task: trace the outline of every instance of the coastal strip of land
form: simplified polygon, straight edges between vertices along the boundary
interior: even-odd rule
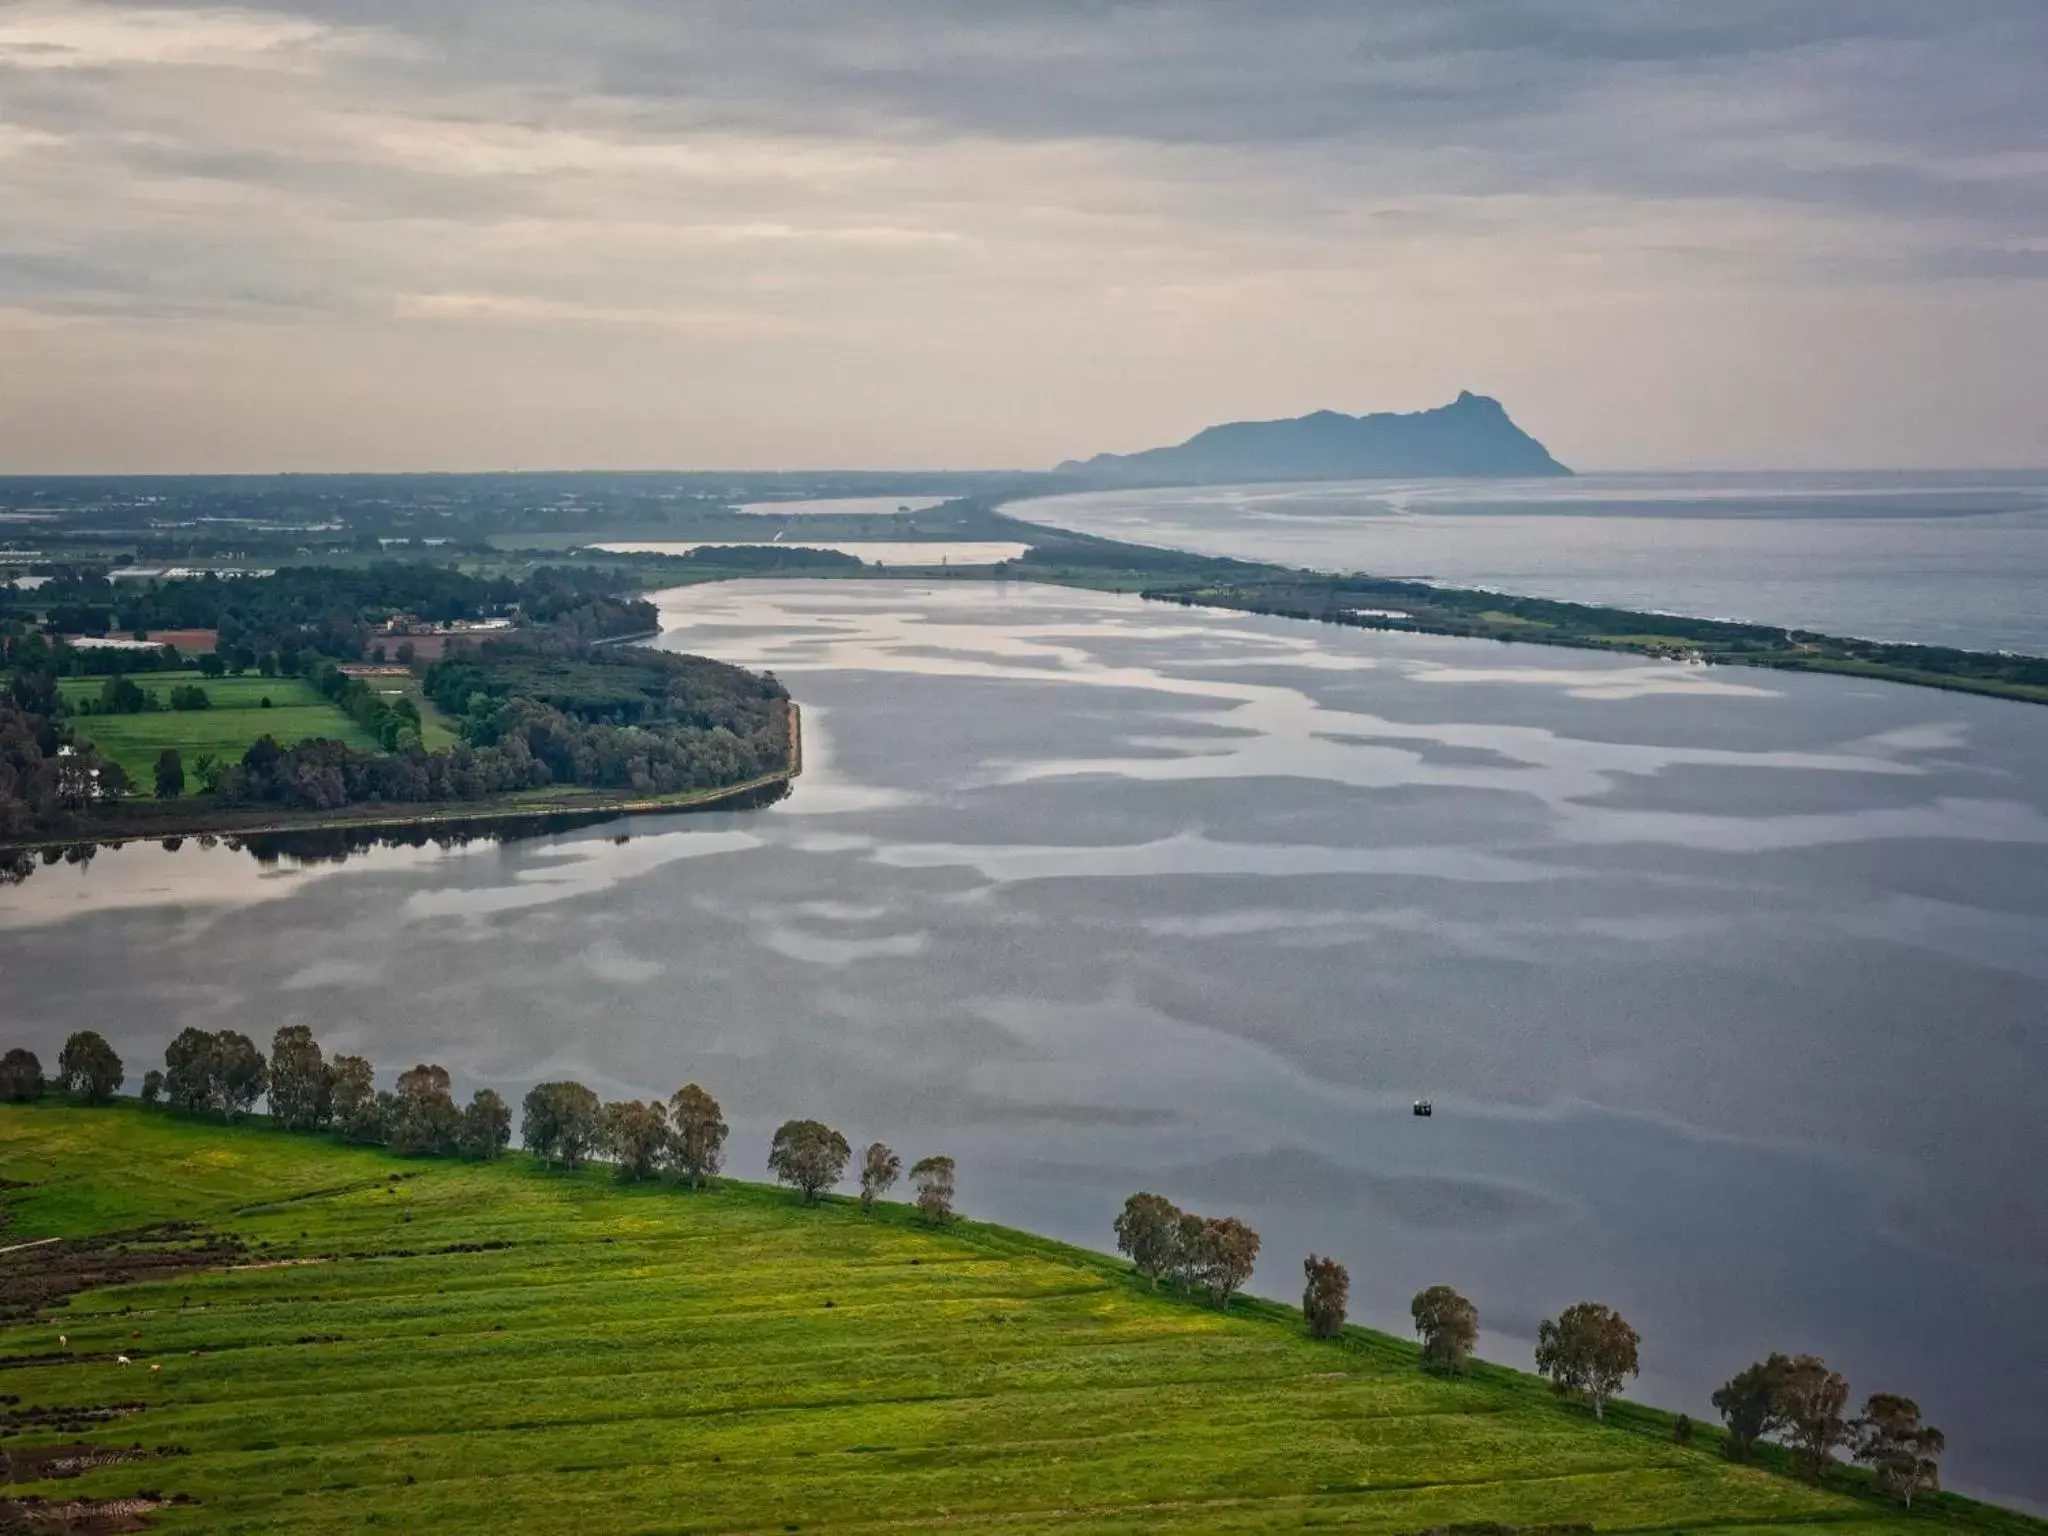
[[[1647,656],[1670,662],[1835,674],[2039,704],[2048,703],[2048,657],[1854,638],[1764,624],[1632,610],[1356,573],[1322,572],[1134,544],[1030,523],[1002,511],[999,497],[968,498],[886,520],[888,537],[1027,543],[1025,555],[996,565],[860,566],[845,558],[826,570],[806,568],[792,549],[778,565],[771,549],[697,550],[688,562],[622,555],[649,584],[680,584],[760,576],[938,580],[1020,580],[1140,595],[1148,600],[1376,629]]]

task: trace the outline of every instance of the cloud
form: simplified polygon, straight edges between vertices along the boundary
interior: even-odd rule
[[[293,69],[313,68],[313,55],[341,46],[353,48],[350,36],[313,21],[258,10],[81,4],[68,0],[29,0],[0,13],[0,65],[23,69],[107,69],[125,66]]]
[[[31,349],[0,391],[0,466],[61,451],[97,468],[118,456],[289,448],[295,462],[463,463],[1034,462],[1171,436],[1220,416],[1424,404],[1467,384],[1498,391],[1570,461],[1676,456],[1787,459],[1772,437],[1851,459],[1908,451],[2018,461],[2042,456],[2038,416],[2011,402],[2047,335],[2048,152],[2037,82],[2048,70],[2048,23],[2036,0],[1787,5],[1775,0],[1544,0],[1511,8],[1479,1],[1301,0],[1279,12],[1241,0],[1105,5],[1089,0],[595,0],[571,8],[525,0],[279,0],[259,8],[25,0],[0,11],[0,304]],[[250,399],[185,399],[193,372],[250,380]],[[1981,380],[1990,405],[1940,386],[1957,369]]]

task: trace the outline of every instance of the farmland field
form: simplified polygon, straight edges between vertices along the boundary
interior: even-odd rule
[[[1667,1418],[1631,1409],[1602,1426],[1514,1373],[1486,1366],[1462,1382],[1424,1374],[1410,1345],[1359,1331],[1318,1344],[1278,1305],[1239,1302],[1230,1315],[1143,1288],[1115,1261],[995,1227],[920,1228],[900,1205],[867,1217],[845,1200],[806,1210],[785,1192],[730,1181],[707,1193],[545,1170],[517,1154],[491,1165],[408,1159],[249,1122],[227,1128],[126,1105],[96,1111],[48,1102],[0,1109],[0,1199],[9,1220],[0,1265],[0,1346],[16,1467],[41,1442],[140,1446],[141,1456],[5,1491],[58,1501],[183,1496],[148,1516],[164,1531],[326,1532],[363,1529],[619,1532],[999,1527],[1008,1531],[1274,1530],[1314,1525],[1402,1533],[1473,1521],[1857,1535],[1925,1526],[1865,1497],[1723,1462],[1709,1444],[1674,1445]],[[50,1297],[48,1276],[144,1261],[35,1240],[124,1232],[175,1219],[212,1233],[211,1267]],[[2027,1519],[1943,1498],[1941,1516],[1981,1530],[2042,1532]],[[100,1425],[85,1410],[132,1405]],[[74,1409],[61,1428],[34,1411]]]
[[[211,708],[195,711],[156,710],[141,714],[74,716],[70,721],[78,738],[90,741],[124,768],[140,794],[149,792],[158,755],[168,746],[180,750],[188,777],[187,794],[197,792],[192,776],[196,756],[208,752],[225,761],[237,760],[261,735],[270,734],[284,748],[313,737],[334,738],[363,751],[379,751],[377,741],[302,678],[223,677],[213,680],[182,672],[133,675],[138,686],[166,701],[171,686],[196,682],[212,700]],[[98,697],[104,679],[84,676],[59,680],[67,704]],[[270,697],[273,707],[261,708],[263,697]]]

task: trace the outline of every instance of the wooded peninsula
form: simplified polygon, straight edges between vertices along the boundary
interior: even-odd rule
[[[490,579],[441,565],[387,561],[356,569],[289,568],[263,575],[113,585],[100,574],[74,570],[30,590],[6,593],[6,693],[0,695],[0,847],[112,836],[144,836],[593,808],[677,807],[777,791],[797,769],[795,708],[777,680],[704,658],[610,643],[657,632],[655,612],[618,574],[577,567]]]

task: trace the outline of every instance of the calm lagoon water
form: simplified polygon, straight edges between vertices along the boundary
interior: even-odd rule
[[[696,587],[665,597],[666,644],[774,668],[806,706],[807,770],[791,798],[768,811],[641,819],[516,843],[374,850],[341,863],[264,865],[228,848],[131,846],[0,889],[4,1033],[46,1056],[80,1023],[105,1029],[139,1073],[186,1023],[267,1032],[290,1018],[394,1071],[422,1057],[508,1090],[571,1074],[615,1097],[710,1085],[734,1122],[734,1171],[758,1177],[772,1124],[794,1114],[960,1161],[966,1209],[1105,1248],[1123,1195],[1141,1187],[1250,1220],[1266,1237],[1256,1288],[1291,1297],[1311,1247],[1351,1265],[1356,1316],[1399,1331],[1414,1290],[1448,1280],[1477,1300],[1489,1357],[1525,1363],[1537,1320],[1580,1298],[1614,1302],[1645,1335],[1643,1396],[1704,1416],[1712,1386],[1769,1348],[1819,1351],[1866,1391],[1906,1391],[1951,1433],[1951,1485],[2048,1505],[2038,1426],[2048,1418],[2048,946],[2048,710],[1897,687],[1354,631],[1022,586],[779,582]]]
[[[1533,481],[1395,481],[1165,489],[1080,494],[1015,503],[1006,509],[1029,521],[1143,543],[1321,569],[1361,571],[1647,610],[1741,619],[1880,639],[2048,654],[2048,471],[1963,474],[1594,475]]]

